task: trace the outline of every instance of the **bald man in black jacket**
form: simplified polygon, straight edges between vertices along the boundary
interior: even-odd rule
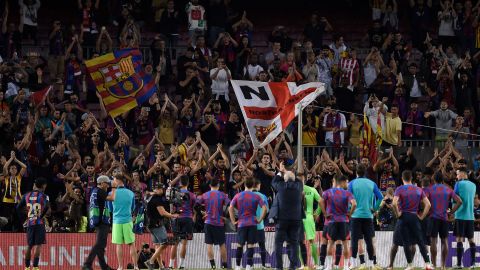
[[[280,165],[280,172],[272,179],[272,186],[277,193],[269,217],[276,220],[275,246],[276,260],[276,269],[283,269],[283,262],[282,255],[283,245],[285,241],[287,242],[289,247],[288,252],[289,252],[288,256],[290,261],[290,265],[289,269],[295,269],[295,267],[299,265],[298,260],[298,254],[300,231],[302,224],[302,220],[304,213],[302,205],[303,197],[303,181],[295,177],[295,175],[292,171],[286,170],[283,161]]]

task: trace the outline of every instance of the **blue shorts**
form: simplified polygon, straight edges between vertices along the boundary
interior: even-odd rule
[[[174,229],[173,231],[174,235],[177,239],[186,240],[192,240],[193,238],[193,222],[192,218],[177,218],[174,222]]]
[[[265,241],[265,233],[264,229],[260,229],[262,230],[257,230],[256,237],[256,242],[259,243],[264,243]]]
[[[164,226],[160,226],[162,227],[152,228],[149,229],[152,237],[152,242],[155,244],[162,245],[166,243],[167,243],[168,238],[166,230]]]
[[[250,244],[254,244],[256,243],[257,233],[257,229],[256,225],[252,225],[254,226],[247,226],[238,228],[237,235],[237,243],[243,246],[245,243]]]
[[[39,225],[35,225],[27,227],[26,231],[27,239],[27,243],[29,247],[45,244],[46,244],[46,230],[44,225],[38,224]]]
[[[225,230],[224,226],[216,226],[208,224],[205,224],[204,226],[205,240],[205,244],[216,245],[221,245],[225,244],[226,241]]]

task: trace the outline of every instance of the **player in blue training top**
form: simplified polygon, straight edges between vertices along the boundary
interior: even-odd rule
[[[243,251],[243,247],[247,242],[247,265],[246,269],[248,270],[252,269],[253,265],[254,246],[256,242],[257,234],[257,224],[263,221],[267,211],[267,208],[262,198],[252,191],[255,185],[255,180],[250,176],[246,176],[245,183],[245,191],[235,195],[230,204],[229,211],[230,217],[232,224],[238,225],[237,238],[236,265],[235,269],[237,270],[241,269],[241,262]],[[258,206],[262,207],[262,212],[260,218],[257,219],[256,214]],[[238,221],[235,220],[234,209],[238,209]]]
[[[429,201],[422,189],[412,184],[412,171],[407,170],[402,173],[403,185],[396,189],[392,204],[397,217],[399,217],[398,224],[400,230],[402,234],[403,247],[408,247],[415,244],[419,245],[420,252],[426,264],[425,270],[432,270],[434,269],[430,262],[430,259],[428,255],[420,222],[422,220],[427,216],[431,206]],[[413,258],[412,250],[409,248],[404,248],[405,255],[407,260],[407,268],[404,270],[412,270],[415,268],[412,266]],[[423,210],[421,214],[417,214],[421,203],[423,203]]]
[[[467,238],[469,243],[472,263],[470,268],[475,269],[475,260],[476,246],[474,240],[474,200],[476,192],[476,185],[468,180],[468,172],[463,168],[457,169],[457,181],[454,188],[454,192],[461,198],[462,204],[455,213],[455,226],[454,235],[456,236],[457,246],[457,268],[461,268],[462,258],[464,250],[463,245],[465,238]]]
[[[377,264],[376,256],[373,241],[375,234],[372,210],[377,211],[383,199],[383,195],[378,187],[374,182],[367,178],[365,178],[367,168],[362,164],[358,164],[356,170],[357,178],[350,182],[347,189],[352,193],[357,203],[357,206],[351,218],[351,247],[352,251],[351,258],[351,267],[357,267],[356,262],[357,253],[358,253],[359,240],[363,238],[365,242],[369,260],[373,261],[373,270],[381,269]],[[359,269],[364,269],[365,265],[362,263]]]
[[[39,270],[39,260],[41,253],[41,245],[46,244],[46,232],[44,218],[47,213],[50,209],[49,198],[44,192],[47,185],[47,180],[44,178],[36,178],[33,190],[32,191],[24,195],[17,207],[18,210],[22,210],[26,207],[26,212],[27,218],[25,223],[26,227],[27,241],[28,247],[25,256],[25,269],[30,269],[31,255],[32,249],[35,249],[34,252],[33,270]]]
[[[336,246],[335,255],[335,267],[338,268],[342,254],[342,245],[343,243],[344,267],[345,270],[351,269],[348,266],[349,257],[348,246],[348,240],[349,230],[348,226],[349,218],[355,210],[356,206],[356,202],[352,194],[346,190],[348,177],[341,175],[335,175],[334,180],[333,187],[324,192],[320,201],[320,206],[323,213],[325,213],[325,217],[330,220],[327,234],[330,239],[335,242]],[[321,264],[320,269],[323,269],[326,255],[326,249],[322,249],[320,256]]]
[[[441,172],[437,172],[434,177],[435,184],[426,189],[426,195],[432,205],[430,213],[430,226],[428,235],[431,237],[431,243],[430,248],[433,265],[436,268],[437,248],[437,239],[440,235],[441,245],[441,265],[442,269],[445,269],[448,252],[448,237],[449,227],[448,216],[455,213],[462,203],[460,197],[456,195],[452,189],[445,185],[443,176]],[[454,206],[449,212],[449,205],[452,200],[456,201]]]
[[[205,239],[205,244],[207,244],[207,256],[213,270],[216,268],[213,249],[213,245],[220,245],[221,262],[222,268],[227,269],[227,252],[225,244],[226,238],[223,218],[224,216],[224,207],[229,205],[230,201],[227,195],[219,190],[219,182],[217,178],[213,178],[210,182],[210,190],[197,198],[197,204],[201,205],[205,207],[205,223],[204,227]]]

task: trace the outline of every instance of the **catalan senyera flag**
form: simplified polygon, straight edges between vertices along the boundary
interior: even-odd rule
[[[377,138],[370,124],[366,115],[367,114],[364,114],[363,123],[363,128],[361,136],[360,145],[360,156],[369,158],[372,164],[376,163],[377,157],[377,142],[376,140]],[[380,135],[381,133],[381,126],[380,128]]]
[[[381,146],[383,139],[383,135],[382,124],[380,114],[380,112],[378,112],[377,115],[377,123],[376,140],[376,146],[379,147]]]
[[[114,117],[130,110],[140,105],[149,99],[156,91],[156,85],[151,75],[145,73],[142,67],[142,57],[141,52],[137,49],[123,49],[86,61],[87,70],[94,82],[101,97],[107,111],[112,117]]]
[[[294,118],[298,115],[299,111],[315,100],[318,96],[325,91],[324,84],[319,82],[308,83],[297,86],[295,82],[262,82],[252,81],[230,80],[244,117],[246,125],[254,147],[259,148],[263,147],[268,144],[284,131]]]

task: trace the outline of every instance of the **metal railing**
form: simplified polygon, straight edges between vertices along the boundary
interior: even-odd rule
[[[417,166],[422,167],[432,159],[434,151],[436,147],[434,140],[404,140],[401,147],[396,147],[395,150],[396,155],[402,153],[406,153],[409,147],[412,147],[413,154],[417,161]],[[305,160],[311,167],[315,162],[316,156],[321,154],[324,149],[331,155],[337,157],[342,151],[346,158],[353,158],[358,160],[360,157],[360,146],[345,145],[337,148],[325,146],[303,146],[303,155]],[[468,146],[464,148],[457,148],[469,165],[473,166],[475,158],[480,154],[480,140],[468,140]]]

